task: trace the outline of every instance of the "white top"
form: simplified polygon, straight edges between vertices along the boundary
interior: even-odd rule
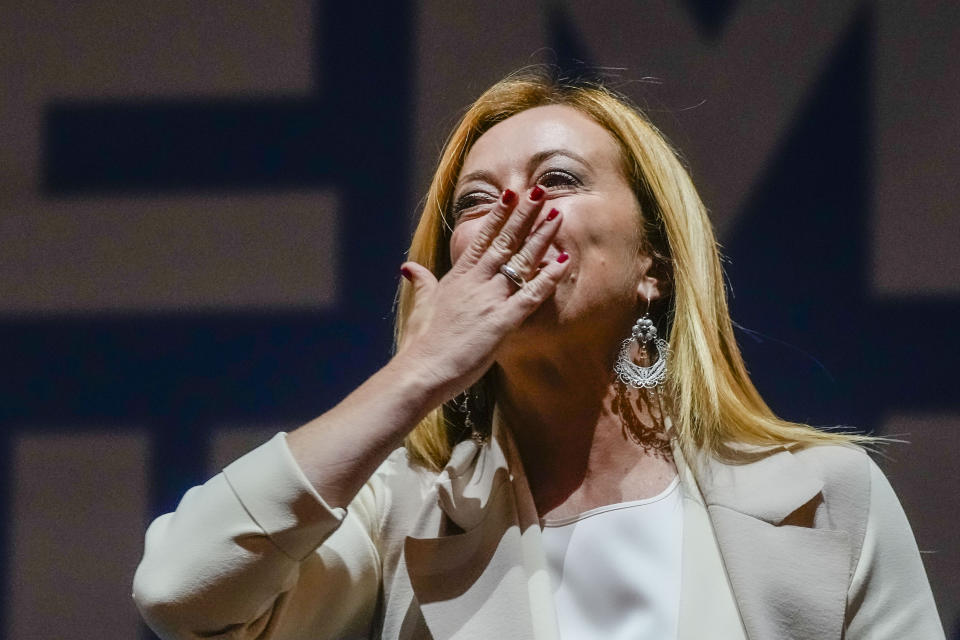
[[[572,517],[556,520],[543,520],[542,538],[553,585],[555,602],[561,637],[565,640],[595,639],[616,640],[672,639],[677,637],[680,595],[683,510],[678,477],[663,492],[651,498],[601,507]]]

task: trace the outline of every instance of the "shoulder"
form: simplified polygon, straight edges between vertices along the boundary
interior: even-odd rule
[[[836,510],[857,511],[864,520],[871,514],[876,516],[878,511],[900,510],[899,501],[884,473],[868,453],[857,445],[822,445],[806,447],[792,452],[798,459],[816,473],[824,483],[823,496],[825,503]]]
[[[851,534],[851,544],[861,567],[872,565],[882,558],[875,552],[881,547],[887,550],[885,554],[891,562],[897,556],[905,554],[907,564],[914,563],[916,548],[911,529],[895,492],[881,469],[863,449],[853,446],[830,445],[809,447],[794,453],[796,457],[816,470],[824,484],[822,492],[822,503],[817,510],[817,526],[845,530]]]
[[[790,455],[785,457],[797,465],[801,475],[819,489],[808,502],[784,519],[783,524],[791,524],[820,530],[841,531],[846,534],[851,563],[851,574],[859,561],[877,505],[876,478],[882,474],[865,450],[853,444],[824,444],[793,447],[788,449]]]
[[[698,479],[707,504],[721,505],[778,525],[786,520],[815,527],[837,525],[848,530],[863,530],[870,498],[870,462],[865,452],[858,447],[843,445],[790,446],[786,445],[763,446],[740,443],[727,445],[724,457],[702,457]]]
[[[824,485],[820,495],[822,501],[816,513],[817,526],[846,530],[852,534],[854,546],[858,552],[864,535],[872,506],[874,478],[880,471],[864,449],[854,445],[818,445],[804,447],[791,453],[814,473]]]
[[[824,483],[825,499],[864,502],[869,500],[872,470],[876,466],[864,449],[855,445],[836,444],[838,445],[817,445],[791,449],[791,453],[821,479]]]

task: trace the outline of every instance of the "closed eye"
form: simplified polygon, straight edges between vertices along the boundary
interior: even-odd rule
[[[542,174],[536,182],[546,189],[579,186],[583,182],[575,175],[565,170],[555,169],[551,169]]]
[[[466,213],[475,214],[483,213],[486,211],[482,207],[494,204],[497,200],[496,196],[480,191],[475,191],[460,196],[455,203],[453,209],[453,220],[454,226]]]

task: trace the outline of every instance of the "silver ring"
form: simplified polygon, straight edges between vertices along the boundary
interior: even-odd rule
[[[511,266],[507,263],[500,266],[498,270],[519,288],[522,288],[526,283],[525,279]]]

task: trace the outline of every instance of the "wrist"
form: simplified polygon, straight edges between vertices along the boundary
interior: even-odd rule
[[[401,352],[393,357],[383,370],[390,375],[393,382],[404,397],[408,398],[413,405],[422,407],[420,418],[421,418],[457,393],[452,380],[447,380],[439,374],[437,369],[427,364],[423,358],[419,358],[407,352]]]

